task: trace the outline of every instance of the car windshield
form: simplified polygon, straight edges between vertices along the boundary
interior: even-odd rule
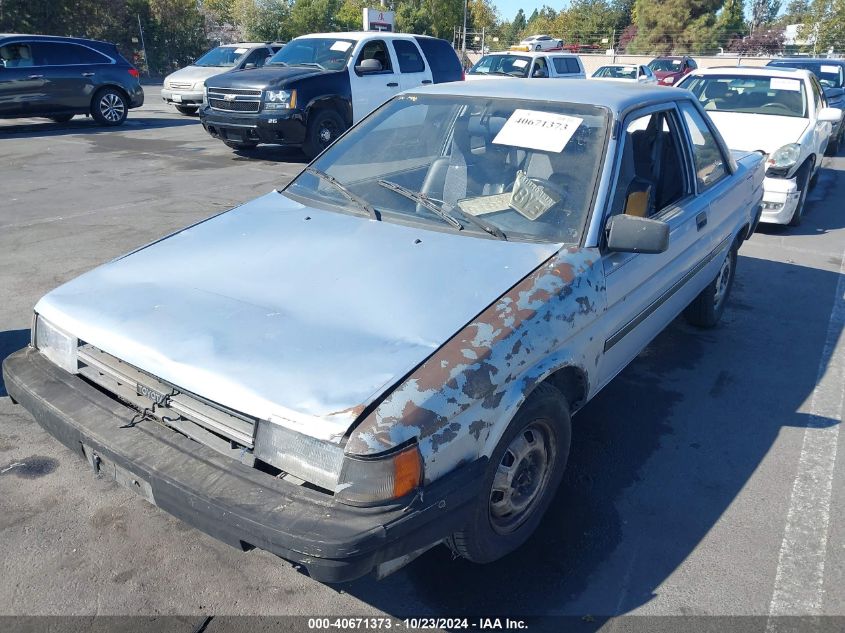
[[[484,56],[469,70],[469,74],[478,75],[492,74],[497,75],[506,75],[523,78],[527,77],[531,61],[531,58],[526,56],[504,55],[497,55],[493,54]]]
[[[197,60],[193,65],[208,67],[233,67],[242,56],[250,49],[246,47],[220,46],[208,52]]]
[[[602,107],[555,102],[477,97],[406,94],[389,101],[333,145],[285,189],[285,194],[305,204],[371,218],[365,206],[371,207],[380,221],[414,225],[492,239],[578,244],[589,213],[607,139],[609,112]]]
[[[682,62],[682,60],[676,59],[656,59],[649,62],[648,67],[653,71],[662,71],[675,72],[680,70]]]
[[[804,69],[811,71],[816,75],[822,85],[827,88],[842,88],[845,84],[845,79],[842,66],[835,64],[826,64],[823,62],[815,62],[789,61],[787,62],[778,62],[770,65],[774,66]]]
[[[598,69],[593,76],[599,78],[630,79],[637,79],[637,74],[636,67],[632,66],[605,66]]]
[[[267,65],[294,66],[306,66],[315,67],[326,70],[339,70],[345,67],[355,44],[352,40],[333,38],[299,38],[291,41],[268,61]]]
[[[797,117],[808,117],[807,106],[803,80],[779,77],[752,76],[707,75],[709,76],[689,76],[680,86],[692,91],[706,110]]]

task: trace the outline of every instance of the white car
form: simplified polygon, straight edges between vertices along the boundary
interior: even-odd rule
[[[513,50],[540,51],[544,51],[560,49],[563,47],[563,40],[554,38],[548,35],[533,35],[522,40]]]
[[[827,107],[823,90],[816,77],[807,70],[766,67],[762,68],[717,68],[693,71],[677,85],[692,91],[709,115],[730,148],[737,150],[759,151],[766,155],[766,172],[761,222],[800,225],[808,190],[814,183],[831,134],[832,125],[841,119],[841,109]]]
[[[577,55],[566,53],[521,52],[503,51],[485,55],[466,72],[465,80],[473,80],[497,77],[536,78],[586,79],[583,63]]]
[[[204,81],[213,76],[234,70],[262,67],[267,59],[283,48],[283,44],[247,43],[238,43],[218,46],[204,54],[192,64],[165,77],[161,94],[164,102],[174,105],[181,114],[195,114],[202,103],[204,91]]]
[[[596,70],[590,78],[598,80],[623,81],[634,82],[648,84],[658,84],[657,78],[648,66],[641,65],[612,64],[603,66]]]

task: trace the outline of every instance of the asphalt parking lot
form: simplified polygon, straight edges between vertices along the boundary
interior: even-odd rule
[[[845,615],[845,433],[839,433],[845,386],[845,207],[845,157],[827,158],[800,228],[763,228],[742,247],[733,295],[720,327],[703,333],[678,320],[574,419],[572,455],[564,484],[537,534],[523,549],[483,568],[452,558],[444,547],[435,548],[387,580],[365,579],[337,587],[319,585],[269,553],[237,551],[181,523],[112,482],[93,478],[87,464],[46,434],[22,408],[13,405],[0,385],[0,615],[47,614],[185,616],[185,631],[210,614],[452,616],[506,616],[573,615],[586,624],[610,615]],[[206,134],[195,117],[181,116],[158,100],[158,87],[150,86],[145,107],[131,112],[124,127],[106,130],[81,117],[63,126],[37,119],[0,122],[0,359],[28,342],[32,306],[45,292],[97,265],[170,232],[287,183],[306,165],[301,153],[267,147],[238,155]]]

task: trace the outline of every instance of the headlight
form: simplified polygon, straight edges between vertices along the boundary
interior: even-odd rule
[[[345,455],[341,446],[302,434],[272,422],[259,421],[253,456],[297,478],[334,493],[337,500],[341,502],[356,505],[372,504],[402,497],[416,489],[422,481],[422,460],[416,444],[402,450],[385,455],[371,458]]]
[[[271,91],[264,91],[264,110],[275,110],[292,109],[296,107],[296,90],[287,91],[283,90]]]
[[[406,449],[383,456],[367,459],[345,455],[336,491],[336,497],[340,501],[352,504],[370,504],[402,497],[416,489],[422,481],[422,458],[415,443]]]
[[[674,83],[675,79],[676,78],[672,76],[668,76],[662,79],[662,81],[663,83],[670,84]]]
[[[35,326],[35,334],[33,338],[36,347],[43,355],[61,368],[71,373],[78,373],[77,355],[78,339],[53,325],[41,316],[37,315]]]
[[[193,85],[193,90],[203,90],[205,86],[204,81],[205,80],[197,82]]]
[[[208,105],[208,90],[207,86],[203,85],[203,105]]]
[[[791,143],[781,147],[771,154],[769,156],[766,162],[767,169],[776,172],[787,173],[793,167],[800,157],[800,144],[796,143]]]

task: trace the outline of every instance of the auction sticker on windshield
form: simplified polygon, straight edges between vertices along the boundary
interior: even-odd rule
[[[795,79],[771,78],[770,83],[770,90],[777,90],[800,91],[800,81]]]
[[[820,70],[820,72],[824,73],[828,73],[837,74],[839,69],[839,67],[835,65],[821,65]]]
[[[342,41],[335,41],[330,48],[330,50],[344,52],[348,50],[352,44],[350,42]]]
[[[560,153],[564,148],[583,121],[583,119],[566,115],[530,110],[516,109],[493,140],[497,144]]]

